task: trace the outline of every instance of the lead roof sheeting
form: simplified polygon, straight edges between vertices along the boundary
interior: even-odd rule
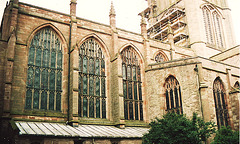
[[[79,125],[78,127],[74,127],[67,125],[63,123],[58,123],[38,122],[29,122],[17,121],[15,122],[20,131],[19,134],[22,135],[41,135],[52,136],[73,137],[99,137],[120,138],[140,138],[144,135],[143,134],[147,133],[149,129],[148,128],[136,127],[126,127],[125,129],[121,129],[114,126],[110,126],[92,125]]]

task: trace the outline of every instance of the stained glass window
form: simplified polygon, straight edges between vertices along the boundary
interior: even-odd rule
[[[184,113],[183,112],[182,107],[181,90],[180,86],[176,78],[172,76],[169,76],[166,80],[165,84],[165,88],[166,104],[166,111],[169,112],[174,112],[180,114]]]
[[[121,54],[122,60],[122,67],[123,81],[123,85],[124,105],[124,116],[126,120],[143,120],[143,99],[142,101],[141,77],[139,61],[137,55],[135,51],[132,47],[128,47],[124,49]]]
[[[28,59],[27,86],[25,106],[25,109],[37,109],[46,110],[61,111],[61,106],[62,84],[62,46],[59,38],[54,31],[50,28],[44,28],[35,34],[32,40],[30,45]]]
[[[80,117],[99,118],[106,118],[106,109],[105,78],[106,80],[105,71],[105,58],[102,52],[102,49],[99,43],[93,38],[89,38],[80,46],[79,51],[79,94],[78,109],[78,113]]]
[[[216,78],[213,84],[213,91],[215,106],[217,121],[218,127],[220,128],[222,126],[227,126],[229,125],[228,116],[229,118],[228,112],[226,100],[226,92],[224,88],[224,86],[220,78],[218,78],[220,77]]]

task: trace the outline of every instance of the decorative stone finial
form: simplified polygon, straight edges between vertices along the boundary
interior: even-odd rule
[[[114,15],[115,16],[116,15],[113,3],[113,1],[111,1],[111,7],[109,15]]]

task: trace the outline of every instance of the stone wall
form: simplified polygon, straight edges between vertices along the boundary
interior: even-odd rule
[[[187,59],[176,61],[161,63],[160,63],[156,65],[150,65],[148,70],[146,72],[147,85],[147,89],[149,117],[150,121],[156,117],[160,117],[164,114],[166,113],[166,106],[165,91],[164,84],[167,77],[171,75],[175,77],[178,81],[180,85],[181,89],[182,102],[183,106],[183,113],[190,117],[195,112],[201,115],[201,113],[200,100],[198,95],[197,80],[197,75],[195,71],[194,72],[195,65],[199,62],[194,59],[188,58],[190,59]]]

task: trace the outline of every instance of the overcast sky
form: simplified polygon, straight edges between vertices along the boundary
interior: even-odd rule
[[[77,5],[77,16],[83,18],[102,23],[107,24],[109,24],[109,13],[111,1],[113,1],[116,13],[116,15],[117,27],[120,28],[135,32],[140,33],[140,16],[138,16],[138,13],[144,10],[147,6],[147,2],[144,0],[77,0],[78,4]],[[69,6],[70,0],[18,0],[21,2],[27,3],[38,6],[65,13],[69,14]],[[237,44],[240,44],[240,17],[239,19],[240,10],[239,5],[240,7],[240,0],[228,0],[229,4],[230,7],[232,11],[233,23],[235,31],[236,38],[237,40]],[[2,16],[2,15],[5,5],[7,0],[0,0],[0,21]]]

